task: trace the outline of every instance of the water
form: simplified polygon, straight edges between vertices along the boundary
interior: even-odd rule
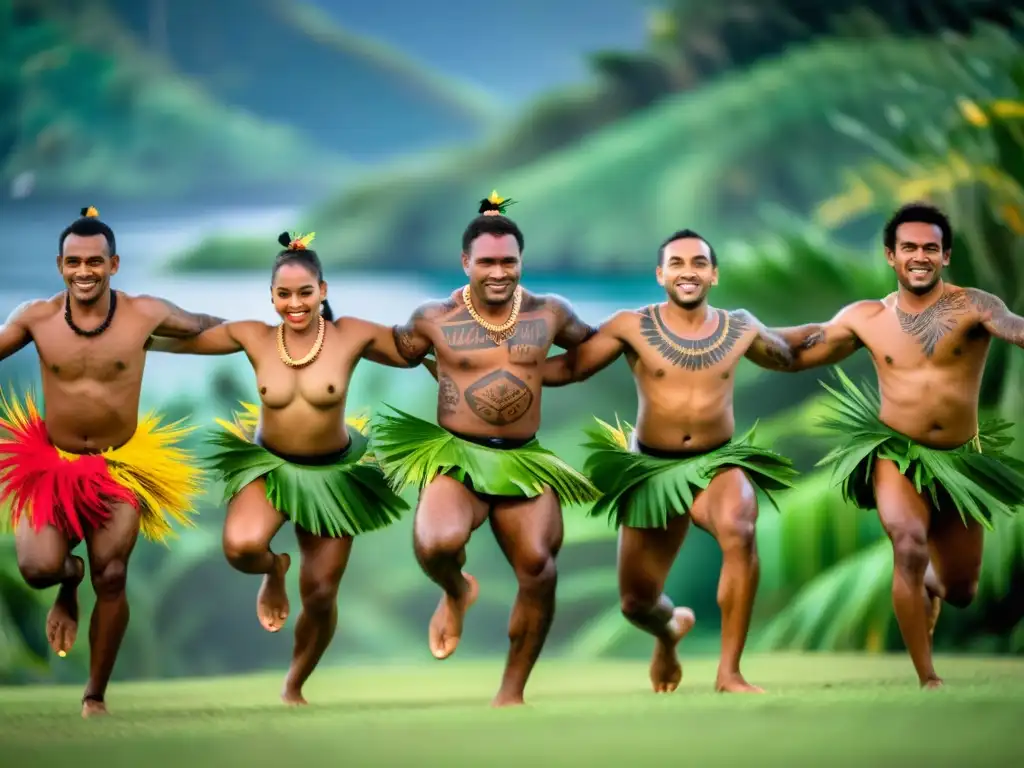
[[[122,255],[121,268],[113,283],[122,291],[160,296],[185,308],[233,320],[254,319],[277,323],[269,292],[269,260],[266,253],[254,254],[254,259],[268,259],[268,273],[175,275],[162,270],[168,258],[209,235],[268,233],[268,249],[273,247],[273,234],[292,227],[299,218],[298,211],[288,208],[266,209],[230,209],[187,216],[141,218],[117,227],[118,249]],[[449,276],[407,274],[397,275],[392,271],[338,272],[324,275],[330,287],[331,305],[337,315],[351,315],[387,325],[403,322],[420,302],[445,296],[464,283],[457,264]],[[39,219],[2,222],[0,236],[5,243],[24,243],[25,250],[37,254],[36,259],[16,261],[7,281],[0,288],[0,311],[4,316],[22,301],[53,295],[64,287],[57,272],[56,256],[38,256],[49,247],[53,249],[64,219]],[[591,277],[579,278],[572,274],[529,281],[528,266],[525,284],[536,292],[554,292],[570,300],[581,317],[595,324],[616,310],[658,300],[662,293],[652,277],[648,280]],[[192,385],[210,371],[210,361],[198,358],[153,354],[148,357],[145,394],[158,399]],[[248,367],[239,355],[231,360],[242,370]],[[54,264],[49,275],[40,258]],[[20,355],[34,355],[30,347]]]

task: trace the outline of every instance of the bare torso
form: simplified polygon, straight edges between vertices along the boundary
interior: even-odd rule
[[[290,368],[280,358],[277,342],[277,328],[257,322],[236,323],[236,334],[253,366],[262,407],[259,428],[260,437],[269,448],[286,454],[313,456],[345,449],[349,440],[345,420],[345,408],[350,380],[366,341],[357,343],[347,338],[342,320],[339,326],[327,322],[322,352],[313,363],[303,368]],[[295,341],[289,341],[287,351],[293,359],[300,359],[311,349],[315,341],[315,334],[308,334]]]
[[[541,296],[535,296],[525,292],[514,336],[501,346],[495,345],[467,311],[459,291],[446,301],[438,303],[422,313],[415,323],[416,332],[429,339],[434,348],[438,371],[438,400],[437,417],[439,425],[454,432],[475,436],[520,439],[532,437],[539,430],[541,410],[542,367],[561,323],[561,306]]]
[[[947,284],[945,293],[932,307],[916,315],[903,314],[896,306],[896,293],[878,302],[866,302],[849,318],[850,327],[871,355],[878,375],[881,404],[880,419],[893,429],[925,445],[945,449],[963,445],[976,435],[978,427],[978,404],[983,372],[991,341],[989,333],[981,326],[979,313],[960,288]]]
[[[701,451],[713,449],[725,443],[733,436],[735,425],[733,405],[735,368],[757,335],[745,312],[711,309],[710,320],[695,339],[684,338],[670,327],[662,310],[655,305],[629,314],[620,334],[627,345],[626,354],[636,382],[639,406],[635,436],[644,446],[665,451]],[[713,345],[713,351],[698,352]]]
[[[148,314],[141,312],[132,297],[118,292],[118,305],[110,327],[103,333],[94,337],[83,337],[74,333],[64,319],[64,293],[39,303],[27,314],[25,321],[37,349],[40,361],[46,425],[51,441],[61,449],[75,453],[96,452],[125,444],[136,431],[146,352],[146,343],[156,324]]]

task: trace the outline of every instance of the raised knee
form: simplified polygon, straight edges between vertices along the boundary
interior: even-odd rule
[[[267,543],[256,537],[241,535],[233,535],[226,532],[223,541],[223,551],[228,562],[234,566],[240,565],[260,556],[267,551]]]
[[[125,591],[127,572],[126,562],[120,560],[113,560],[102,564],[94,564],[91,573],[91,582],[98,597],[116,596]]]
[[[25,582],[31,587],[37,589],[44,589],[52,586],[60,580],[63,573],[64,564],[63,560],[51,561],[44,559],[19,556],[17,560],[19,570]]]
[[[978,582],[976,581],[960,582],[946,586],[945,591],[945,601],[957,608],[966,608],[970,606],[976,596],[978,588]]]
[[[723,550],[739,550],[748,551],[754,548],[756,540],[756,526],[758,515],[758,510],[755,497],[739,499],[731,506],[723,509],[717,527],[719,543]]]
[[[421,562],[428,562],[457,556],[464,548],[468,540],[468,535],[465,530],[455,527],[439,527],[433,530],[418,531],[415,544],[416,553]]]
[[[621,594],[620,602],[621,613],[627,620],[634,621],[642,620],[651,613],[655,606],[657,598],[655,597],[636,592]]]

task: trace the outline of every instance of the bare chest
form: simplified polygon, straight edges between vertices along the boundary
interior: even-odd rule
[[[313,363],[301,368],[294,368],[287,365],[280,359],[275,346],[262,349],[255,366],[257,385],[261,400],[266,407],[277,409],[284,408],[298,401],[303,401],[317,408],[326,409],[334,407],[344,401],[354,362],[349,356],[325,349]]]
[[[477,371],[510,365],[518,367],[536,369],[544,362],[553,341],[553,320],[543,315],[522,318],[517,324],[513,336],[497,345],[486,330],[467,315],[468,320],[458,317],[436,326],[433,341],[439,357],[443,359],[447,367],[466,372]]]
[[[969,322],[969,318],[946,314],[924,312],[918,315],[908,315],[895,310],[869,323],[860,335],[880,370],[920,370],[928,368],[945,368],[983,364],[990,342],[987,332],[977,323]]]
[[[631,349],[630,362],[638,379],[661,383],[665,386],[697,387],[718,386],[725,382],[731,383],[733,372],[750,343],[750,332],[745,323],[721,311],[714,331],[701,338],[686,338],[672,331],[658,313],[649,311],[641,316],[639,326],[630,342]]]
[[[148,336],[129,322],[114,325],[101,335],[93,337],[85,337],[75,334],[64,321],[62,316],[49,321],[33,329],[33,336],[44,374],[66,383],[87,380],[109,383],[124,379],[141,379],[145,363],[145,346]]]

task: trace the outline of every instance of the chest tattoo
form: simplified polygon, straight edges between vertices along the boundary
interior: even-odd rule
[[[963,292],[944,293],[932,306],[917,314],[910,314],[896,307],[896,313],[902,331],[912,337],[921,345],[926,356],[931,357],[940,341],[957,327],[958,318],[970,312],[969,301]]]
[[[723,309],[714,309],[718,322],[715,332],[701,339],[686,339],[675,334],[666,325],[657,306],[650,306],[641,311],[641,332],[647,343],[672,365],[693,371],[708,369],[726,358],[747,330],[748,324],[742,317],[731,315]]]

